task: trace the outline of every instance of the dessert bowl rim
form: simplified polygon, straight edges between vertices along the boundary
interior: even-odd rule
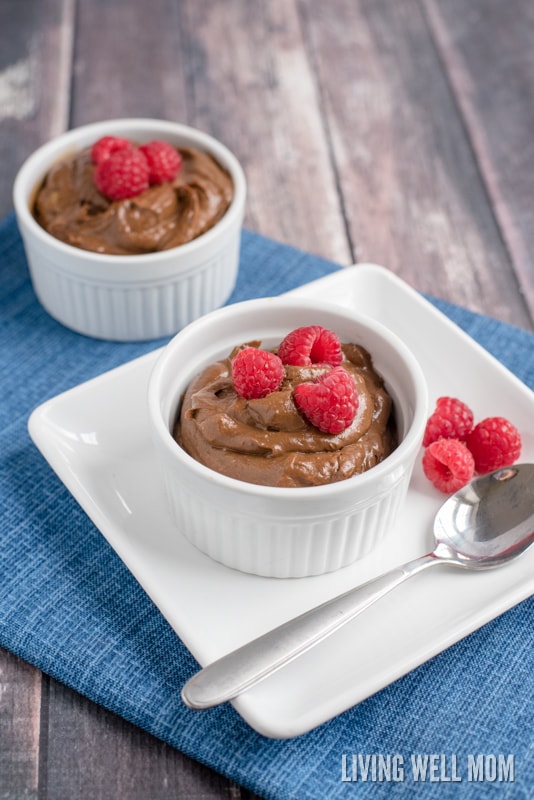
[[[187,257],[217,241],[243,215],[246,193],[246,178],[242,167],[234,153],[222,142],[206,132],[178,122],[148,118],[118,118],[93,122],[68,130],[42,144],[27,157],[18,170],[13,185],[13,197],[15,212],[20,221],[48,248],[54,248],[63,255],[97,265],[105,265],[110,267],[133,266],[140,268],[175,258],[174,271],[189,270]],[[81,137],[84,141],[83,148],[90,145],[90,137],[95,136],[94,141],[104,135],[123,135],[142,128],[146,130],[147,140],[157,133],[192,140],[188,146],[195,147],[213,155],[230,174],[234,185],[234,193],[228,209],[213,227],[192,240],[168,249],[148,253],[132,254],[107,254],[76,247],[54,237],[39,224],[31,212],[31,206],[38,188],[52,164],[74,150]],[[182,266],[177,259],[185,260]]]
[[[176,334],[162,349],[153,367],[148,381],[147,400],[149,418],[152,435],[165,450],[167,458],[173,459],[173,464],[180,464],[183,470],[188,469],[200,480],[208,481],[226,490],[250,496],[284,498],[284,502],[293,497],[295,503],[312,497],[331,496],[348,493],[353,489],[362,490],[369,484],[379,484],[381,477],[389,476],[403,465],[415,449],[421,446],[427,416],[428,390],[422,369],[412,352],[402,339],[385,325],[364,314],[353,312],[334,302],[279,296],[241,301],[215,310],[192,322]],[[383,461],[364,472],[346,479],[322,485],[305,487],[285,487],[256,484],[230,477],[208,467],[195,459],[176,442],[163,417],[160,401],[160,385],[164,372],[177,345],[214,321],[236,313],[265,308],[266,303],[274,303],[282,307],[322,311],[336,314],[347,323],[353,322],[371,330],[402,358],[404,365],[408,368],[409,380],[414,392],[413,419],[399,444]],[[207,364],[200,364],[196,371],[187,371],[184,387]],[[392,383],[387,376],[382,374],[386,387]],[[361,500],[360,493],[355,500],[355,504]]]

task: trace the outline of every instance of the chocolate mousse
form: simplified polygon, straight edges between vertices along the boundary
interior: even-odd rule
[[[367,349],[357,344],[342,344],[342,367],[353,377],[358,397],[357,410],[351,423],[340,433],[324,433],[310,422],[295,403],[294,390],[298,384],[318,380],[333,368],[320,362],[304,366],[284,365],[284,376],[280,387],[263,397],[248,399],[237,394],[232,379],[232,359],[248,344],[238,347],[227,357],[205,368],[190,384],[185,393],[173,433],[175,439],[193,458],[210,468],[231,477],[255,484],[280,487],[304,487],[321,485],[343,480],[368,470],[380,462],[395,449],[397,442],[392,401]]]
[[[72,246],[100,253],[119,255],[143,254],[172,248],[190,241],[212,228],[228,209],[233,196],[233,183],[229,174],[207,153],[186,147],[178,149],[182,159],[180,171],[173,181],[151,186],[140,194],[124,200],[113,201],[103,195],[97,188],[94,181],[94,166],[90,147],[57,163],[50,169],[36,195],[33,212],[38,223],[53,236]]]

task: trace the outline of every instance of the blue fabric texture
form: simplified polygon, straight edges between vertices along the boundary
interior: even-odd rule
[[[421,788],[426,798],[534,797],[534,598],[530,598],[374,696],[309,733],[291,740],[273,741],[254,732],[229,705],[203,712],[190,711],[181,702],[178,689],[197,668],[196,662],[33,445],[27,433],[27,418],[35,407],[52,396],[161,345],[163,341],[139,344],[100,342],[70,332],[47,315],[34,296],[14,215],[0,221],[0,395],[0,545],[0,645],[77,691],[266,798],[412,798],[415,786],[411,765],[413,754],[436,754],[442,759]],[[243,233],[240,274],[231,301],[278,294],[338,269],[337,265],[247,231]],[[432,302],[534,389],[534,335],[442,301]],[[465,772],[468,757],[486,755],[484,782]],[[404,772],[387,773],[387,758],[393,754],[404,759]],[[499,768],[493,781],[493,762]],[[512,755],[513,764],[501,757]]]

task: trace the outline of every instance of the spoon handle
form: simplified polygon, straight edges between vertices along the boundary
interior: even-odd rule
[[[217,660],[195,674],[182,688],[182,699],[187,706],[197,709],[206,709],[230,700],[256,684],[336,631],[409,577],[440,561],[431,553],[407,563],[344,593],[310,610],[255,639]]]

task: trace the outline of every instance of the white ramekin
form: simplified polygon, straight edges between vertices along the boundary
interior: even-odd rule
[[[224,304],[234,287],[238,272],[240,241],[246,194],[246,180],[242,169],[236,158],[223,144],[201,131],[173,122],[148,119],[119,119],[94,123],[69,131],[39,148],[22,164],[14,183],[14,206],[28,261],[33,285],[40,303],[57,320],[73,330],[93,337],[121,341],[142,341],[171,335],[198,317]],[[210,153],[231,175],[234,185],[234,198],[223,218],[210,230],[194,240],[178,247],[156,253],[129,256],[100,254],[83,250],[61,242],[46,232],[32,216],[31,207],[35,194],[50,166],[62,158],[90,145],[104,135],[123,136],[139,142],[162,139],[176,146],[192,147]]]
[[[304,299],[284,297],[245,301],[215,311],[186,327],[169,342],[158,358],[148,384],[148,405],[151,433],[164,478],[170,511],[177,530],[207,555],[227,566],[249,573],[278,578],[310,576],[336,570],[364,556],[385,536],[405,496],[425,427],[427,411],[427,385],[417,361],[401,340],[381,324],[331,304]],[[393,399],[400,440],[398,448],[381,463],[362,475],[325,486],[296,488],[258,486],[221,475],[194,460],[172,439],[171,432],[184,391],[192,378],[207,365],[227,356],[235,345],[260,339],[265,347],[277,345],[286,333],[298,326],[318,324],[335,331],[343,342],[358,342],[368,349]]]

